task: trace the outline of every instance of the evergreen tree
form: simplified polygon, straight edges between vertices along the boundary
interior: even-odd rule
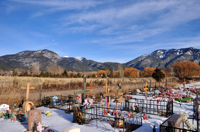
[[[17,76],[18,74],[13,68],[13,76]]]
[[[92,78],[96,78],[96,75],[94,74],[92,74]]]
[[[28,72],[26,70],[24,73],[24,76],[29,76]]]
[[[73,78],[74,76],[73,72],[72,74],[71,72],[70,77]]]
[[[42,70],[39,76],[40,77],[45,77],[45,74]]]
[[[68,74],[66,70],[64,70],[64,72],[62,74],[63,77],[68,77]]]
[[[78,71],[77,76],[77,78],[81,78],[81,75]]]
[[[106,78],[106,74],[104,73],[103,72],[102,78]]]
[[[108,77],[113,78],[113,70],[111,69],[109,69],[108,73]]]

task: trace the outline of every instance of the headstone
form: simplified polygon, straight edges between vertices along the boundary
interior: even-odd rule
[[[155,94],[159,94],[161,92],[159,90],[155,90]]]
[[[41,121],[41,117],[42,111],[38,109],[34,110],[30,110],[28,113],[28,123],[27,130],[29,131],[33,131],[35,124],[39,122],[41,123],[42,119]]]
[[[170,127],[183,128],[183,120],[181,115],[177,114],[173,115],[168,119],[168,126]],[[168,131],[173,131],[173,128],[169,128],[170,130]],[[176,129],[175,132],[179,132],[179,129]]]
[[[134,99],[129,99],[128,101],[129,105],[128,103],[129,108],[136,106],[135,105],[136,100]]]
[[[138,89],[135,91],[138,93],[142,92]]]
[[[0,107],[0,113],[2,112],[6,112],[4,111],[9,110],[9,105],[5,104],[1,104]]]
[[[137,95],[137,92],[135,90],[131,92],[131,95]]]
[[[80,132],[80,128],[74,127],[73,126],[71,127],[66,128],[62,131],[65,132]]]

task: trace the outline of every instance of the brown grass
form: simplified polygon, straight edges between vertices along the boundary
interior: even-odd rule
[[[39,93],[41,85],[42,87],[42,92],[47,92],[62,91],[73,90],[82,89],[83,85],[83,79],[81,78],[47,78],[27,77],[0,77],[0,104],[9,104],[11,109],[14,103],[20,104],[22,100],[23,99],[22,94],[26,93],[26,90],[20,88],[22,87],[26,87],[27,83],[27,81],[30,81],[30,86],[35,88],[34,90],[30,90],[31,93]],[[112,86],[116,86],[116,88],[110,90],[113,94],[114,92],[116,96],[117,94],[117,83],[121,81],[123,85],[128,84],[133,86],[131,87],[124,87],[122,93],[127,93],[132,90],[138,88],[137,82],[138,83],[144,84],[144,82],[148,81],[149,83],[151,79],[152,85],[155,81],[151,78],[122,78],[124,79],[118,78],[109,78],[108,83]],[[106,79],[104,78],[87,78],[87,86],[89,86],[91,81],[92,85],[97,87],[97,88],[101,87],[105,85]],[[106,92],[95,92],[95,97],[100,97],[100,93],[104,94]],[[36,103],[38,102],[38,99],[34,99],[33,102]]]

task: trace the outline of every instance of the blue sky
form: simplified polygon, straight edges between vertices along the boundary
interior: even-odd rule
[[[61,56],[72,56],[70,57],[82,56],[96,61],[105,62],[119,62],[124,63],[144,54],[150,53],[158,49],[166,49],[191,47],[200,48],[200,0],[116,0],[36,0],[0,0],[0,56],[8,54],[14,54],[26,50],[32,50],[49,49]]]

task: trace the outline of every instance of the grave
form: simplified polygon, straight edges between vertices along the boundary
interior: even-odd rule
[[[108,110],[107,108],[107,114],[109,112],[109,108],[110,96],[115,96],[115,94],[114,93],[110,93],[110,89],[108,89],[108,93],[107,93],[104,95],[107,99],[107,106]]]
[[[32,110],[34,106],[33,102],[29,101],[28,102],[29,96],[29,89],[34,89],[34,87],[30,87],[30,81],[27,82],[27,87],[21,87],[21,89],[26,89],[27,90],[26,93],[26,100],[23,104],[23,111],[25,114],[30,110]]]
[[[148,92],[147,82],[145,82],[145,88],[144,86],[145,95],[145,99],[147,96],[147,90]]]
[[[84,102],[85,97],[86,98],[85,94],[88,93],[93,92],[93,89],[86,89],[86,75],[84,75],[83,78],[83,90],[78,91],[74,91],[75,96],[77,94],[82,94],[82,105]]]
[[[9,110],[9,105],[5,104],[1,104],[0,107],[0,113],[2,113],[3,111],[3,113],[7,111],[5,110]]]
[[[93,89],[97,87],[93,86],[92,87],[92,82],[90,82],[90,87],[87,87],[87,89]]]
[[[34,131],[36,126],[36,123],[41,122],[39,123],[43,123],[40,121],[42,121],[41,117],[42,111],[38,109],[34,110],[32,110],[28,111],[28,123],[27,130],[30,131]]]

